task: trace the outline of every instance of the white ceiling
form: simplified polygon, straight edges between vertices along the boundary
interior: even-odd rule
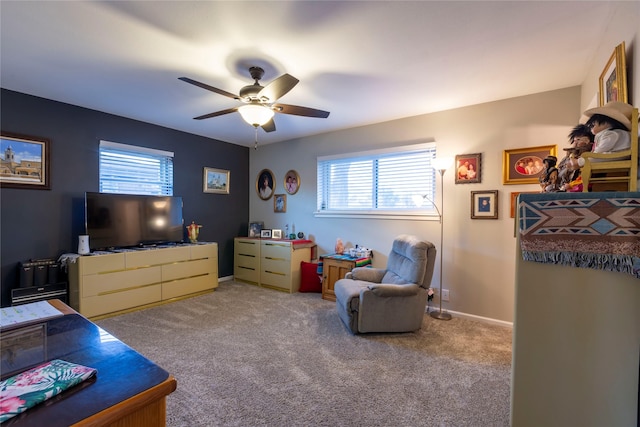
[[[286,72],[301,80],[280,102],[331,111],[328,119],[275,114],[276,132],[258,131],[259,144],[268,143],[551,90],[581,85],[610,15],[610,2],[470,1],[259,1],[0,1],[0,85],[4,88],[131,118],[244,146],[253,146],[254,130],[236,113],[198,121],[194,117],[240,105],[239,102],[178,80],[182,75],[233,93],[252,81],[247,70],[253,64],[265,68],[262,86]]]

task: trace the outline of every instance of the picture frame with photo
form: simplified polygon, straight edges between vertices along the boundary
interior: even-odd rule
[[[271,238],[276,239],[282,239],[282,230],[280,229],[272,229],[272,233]]]
[[[489,190],[485,191],[471,191],[471,219],[498,219],[498,190]]]
[[[615,101],[628,102],[628,95],[626,69],[625,41],[616,47],[599,78],[599,106],[604,106],[607,102]]]
[[[270,229],[262,229],[260,233],[260,237],[263,238],[271,238],[272,236],[272,230]]]
[[[261,232],[264,226],[264,222],[259,221],[261,222],[249,222],[248,229],[248,237],[259,237],[261,236]]]
[[[272,171],[268,169],[262,169],[259,173],[256,179],[255,188],[258,195],[262,200],[269,200],[274,193],[275,177]]]
[[[298,173],[294,170],[289,170],[285,175],[283,185],[285,190],[288,194],[292,195],[297,193],[300,187],[300,178]]]
[[[514,184],[539,184],[539,178],[544,171],[544,165],[543,160],[548,156],[557,156],[557,147],[553,145],[515,149],[503,150],[503,184],[507,185]]]
[[[455,158],[455,184],[477,183],[481,183],[481,163],[482,153],[473,153],[475,154],[456,155]]]
[[[217,169],[208,167],[204,167],[203,172],[203,192],[208,193],[229,194],[230,174],[230,170]]]
[[[0,151],[3,155],[3,171],[0,175],[0,187],[7,188],[50,190],[51,186],[50,176],[51,172],[50,161],[50,139],[0,131]]]
[[[274,212],[277,213],[284,213],[286,212],[287,204],[286,195],[284,194],[276,194],[274,197]]]

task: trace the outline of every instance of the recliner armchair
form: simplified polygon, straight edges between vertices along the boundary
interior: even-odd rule
[[[431,242],[423,241],[412,235],[399,235],[394,241],[389,255],[386,269],[363,267],[357,267],[347,274],[345,278],[337,281],[334,287],[337,311],[340,318],[353,334],[375,332],[408,332],[420,329],[427,304],[427,295],[433,274],[437,249]]]

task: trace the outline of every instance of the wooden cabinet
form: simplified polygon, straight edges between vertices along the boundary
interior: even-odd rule
[[[329,255],[321,257],[323,265],[322,268],[322,298],[327,300],[334,301],[336,300],[334,289],[335,282],[340,279],[344,278],[347,273],[357,266],[364,266],[372,264],[370,258],[352,258],[342,255],[335,257]]]
[[[300,265],[301,261],[309,262],[311,258],[311,247],[315,245],[310,241],[245,238],[236,238],[234,248],[234,278],[237,280],[269,288],[291,293],[299,291],[300,281]]]
[[[69,264],[70,305],[86,317],[93,317],[130,309],[202,292],[212,290],[218,286],[218,249],[216,243],[208,243],[164,248],[156,248],[144,250],[132,250],[79,257],[76,262]]]

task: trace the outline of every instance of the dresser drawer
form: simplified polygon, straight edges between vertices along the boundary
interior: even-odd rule
[[[83,315],[87,317],[92,317],[132,308],[161,301],[161,284],[156,284],[136,288],[125,291],[111,293],[98,296],[98,295],[81,299],[80,306],[80,310]]]
[[[119,292],[123,290],[135,288],[151,284],[158,284],[162,281],[161,274],[161,267],[157,267],[143,268],[109,273],[89,275],[83,277],[83,285],[80,290],[81,294],[80,297],[84,298],[108,293]]]
[[[191,259],[209,258],[216,261],[217,266],[217,260],[218,256],[217,251],[217,245],[211,244],[203,244],[201,245],[195,245],[190,247]]]
[[[235,239],[235,244],[234,251],[236,254],[240,254],[254,256],[259,257],[260,251],[260,240],[251,240]]]
[[[183,262],[168,264],[162,266],[162,282],[173,280],[206,274],[210,274],[214,272],[213,261],[206,259],[200,259],[195,261]]]
[[[94,256],[86,256],[80,257],[77,261],[81,271],[80,272],[81,275],[89,275],[104,272],[111,272],[125,269],[125,257],[123,253],[113,254]]]
[[[189,260],[191,255],[190,248],[186,245],[185,247],[154,249],[129,252],[125,252],[126,264],[126,268],[133,268],[156,265],[179,261]]]
[[[180,297],[185,295],[208,290],[213,289],[218,286],[212,275],[208,274],[199,276],[175,280],[162,283],[162,300],[165,300],[173,298]]]
[[[261,250],[261,257],[264,259],[270,259],[287,260],[287,261],[291,259],[291,248],[290,244],[283,242],[263,242]]]

